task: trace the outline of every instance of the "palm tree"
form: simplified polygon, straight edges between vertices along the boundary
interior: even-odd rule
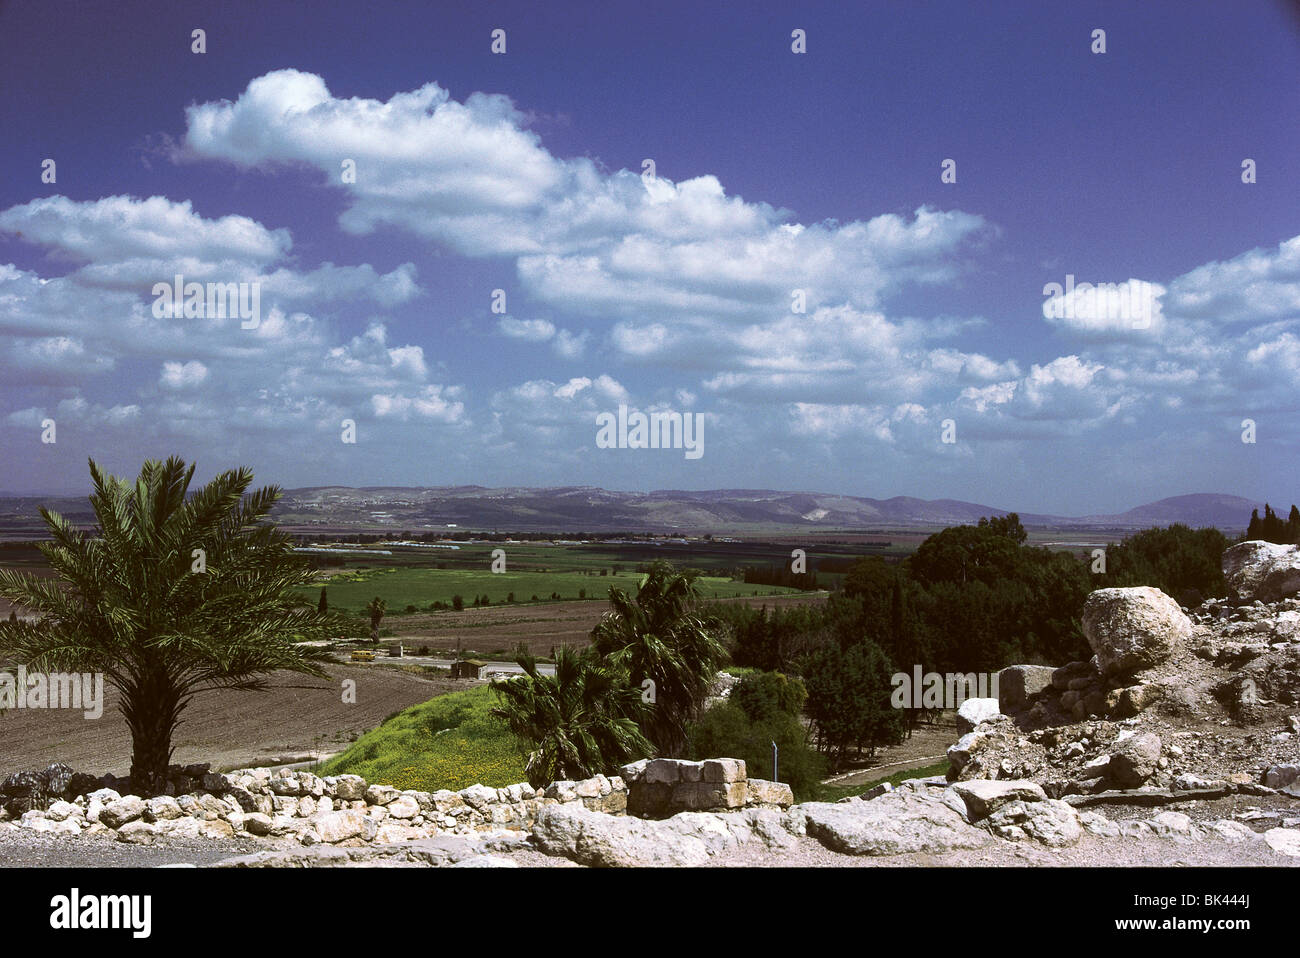
[[[679,573],[666,561],[655,561],[641,581],[635,600],[622,590],[611,587],[609,596],[611,608],[592,632],[596,652],[627,673],[633,687],[653,692],[653,705],[646,714],[644,730],[663,756],[681,756],[687,748],[687,724],[702,708],[710,684],[726,651],[712,628],[695,611],[700,596],[695,585],[696,572]]]
[[[555,676],[541,675],[532,656],[521,646],[515,658],[526,674],[494,685],[503,705],[491,709],[491,714],[505,721],[511,732],[522,742],[531,746],[525,770],[531,785],[539,788],[554,781],[584,779],[649,754],[653,750],[636,721],[642,707],[640,692],[627,686],[623,676],[594,657],[563,647],[557,652]]]
[[[323,677],[319,663],[330,659],[326,649],[301,643],[338,632],[340,621],[318,612],[298,590],[313,580],[310,565],[293,553],[289,537],[264,520],[281,491],[269,486],[245,495],[254,477],[246,467],[224,472],[190,495],[188,490],[196,467],[174,458],[146,461],[134,485],[105,473],[90,459],[96,529],[89,534],[75,530],[61,515],[40,509],[53,541],[39,545],[55,579],[0,570],[0,596],[37,615],[38,620],[0,623],[0,652],[39,670],[96,672],[120,693],[120,707],[132,734],[131,788],[140,795],[158,794],[165,786],[174,732],[193,695],[215,689],[261,690],[267,687],[263,675],[282,669]]]

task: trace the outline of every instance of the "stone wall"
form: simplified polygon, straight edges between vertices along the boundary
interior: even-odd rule
[[[628,812],[639,817],[666,818],[683,811],[726,811],[749,807],[789,808],[793,803],[793,792],[787,784],[747,778],[746,764],[743,760],[725,758],[700,761],[668,759],[643,760],[623,767],[620,772],[629,789],[627,803]]]
[[[24,786],[21,799],[0,808],[0,824],[12,819],[19,827],[52,834],[115,833],[118,840],[146,844],[158,837],[229,837],[240,835],[295,841],[304,845],[386,843],[424,838],[447,833],[465,834],[504,830],[529,831],[542,808],[565,805],[618,816],[629,814],[630,790],[623,777],[598,775],[582,781],[557,781],[538,791],[525,782],[498,789],[479,784],[457,791],[423,792],[370,783],[355,775],[323,777],[301,770],[240,769],[226,774],[212,773],[201,765],[173,769],[168,788],[173,794],[144,799],[105,786],[105,780],[73,775],[65,766],[23,775],[48,782],[41,792]],[[644,762],[628,767],[639,784],[645,767],[655,765],[654,785],[668,784],[670,790],[653,811],[688,801],[692,810],[787,806],[794,800],[787,786],[746,779],[743,761],[723,759],[704,762]],[[73,783],[93,786],[78,795]],[[633,786],[631,794],[655,795]]]

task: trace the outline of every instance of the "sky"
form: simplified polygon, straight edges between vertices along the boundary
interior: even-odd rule
[[[613,489],[770,489],[969,500],[999,508],[1067,516],[1119,511],[1166,496],[1216,491],[1287,504],[1300,498],[1300,15],[1294,2],[714,3],[67,3],[0,3],[0,492],[80,495],[88,490],[87,458],[132,477],[145,459],[179,455],[198,464],[199,479],[245,464],[263,485],[598,486]],[[682,415],[701,424],[702,451],[600,447],[596,417],[620,408]],[[243,285],[247,315],[171,307],[158,288],[182,283]]]

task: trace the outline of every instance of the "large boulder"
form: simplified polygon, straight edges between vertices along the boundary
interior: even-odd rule
[[[975,821],[987,817],[1003,806],[1015,801],[1045,801],[1046,796],[1041,786],[1031,780],[976,780],[955,782],[951,787],[967,808],[968,820]]]
[[[1264,785],[1300,798],[1300,764],[1276,764],[1265,772]]]
[[[988,834],[968,824],[961,813],[941,798],[912,790],[899,789],[867,802],[835,803],[806,803],[797,807],[805,815],[807,833],[834,851],[857,855],[886,856],[916,852],[939,853],[956,848],[977,848],[989,842]]]
[[[961,703],[957,710],[956,721],[959,731],[965,733],[973,730],[983,723],[1000,715],[999,704],[999,698],[968,698]]]
[[[794,798],[791,786],[785,783],[773,782],[761,779],[749,778],[746,782],[746,805],[753,806],[764,805],[788,808],[793,804]]]
[[[1249,601],[1257,599],[1266,602],[1274,602],[1300,593],[1300,545],[1281,545],[1263,541],[1253,540],[1235,545],[1225,550],[1222,557],[1222,568],[1228,584],[1238,599]]]
[[[610,815],[591,811],[577,804],[543,806],[539,811],[533,831],[533,842],[546,854],[562,856],[588,866],[620,867],[645,866],[689,866],[703,864],[709,857],[708,847],[702,838],[681,833],[665,822]]]
[[[1075,844],[1082,837],[1083,829],[1077,812],[1071,805],[1059,800],[1045,799],[1036,801],[1012,801],[999,808],[984,823],[993,833],[1010,840],[1032,838],[1050,847],[1062,847]]]
[[[350,809],[316,814],[311,817],[301,836],[305,844],[316,842],[330,844],[365,835],[368,819],[362,812]]]
[[[1026,706],[1030,697],[1052,686],[1052,675],[1056,670],[1051,666],[1015,665],[1002,670],[998,677],[998,695],[999,709],[1004,713],[1016,711]]]
[[[109,828],[118,829],[127,823],[141,818],[145,812],[147,807],[145,800],[137,796],[128,795],[106,804],[98,815],[98,821]]]
[[[1269,829],[1263,833],[1264,839],[1270,848],[1280,854],[1291,857],[1300,857],[1300,830],[1283,827]]]
[[[1192,632],[1191,622],[1174,600],[1158,589],[1144,586],[1140,587],[1101,589],[1090,594],[1084,604],[1082,615],[1082,630],[1097,657],[1099,667],[1105,676],[1127,675],[1159,664],[1167,660],[1179,645],[1188,643]]]
[[[367,787],[367,782],[360,776],[349,774],[345,774],[337,777],[334,783],[334,797],[344,801],[353,801],[364,800]]]
[[[1159,736],[1149,731],[1136,734],[1125,740],[1117,750],[1111,754],[1107,767],[1107,772],[1114,784],[1121,788],[1136,788],[1148,779],[1157,770],[1163,744]]]

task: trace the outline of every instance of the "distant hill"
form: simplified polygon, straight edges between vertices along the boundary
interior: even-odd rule
[[[526,531],[705,531],[758,529],[873,529],[903,526],[938,527],[976,522],[980,517],[1005,515],[1008,510],[952,499],[927,500],[901,496],[885,500],[841,495],[748,489],[694,491],[662,490],[645,493],[621,492],[586,486],[543,488],[461,486],[434,488],[364,488],[325,487],[289,490],[277,511],[285,519],[296,523],[349,524],[369,522],[412,529],[450,526]],[[1160,500],[1119,514],[1072,517],[1020,513],[1025,525],[1086,528],[1136,528],[1180,522],[1195,526],[1215,526],[1231,533],[1245,529],[1252,509],[1263,506],[1233,495],[1195,494]]]
[[[637,532],[781,531],[802,529],[863,530],[903,527],[939,527],[976,522],[980,517],[1005,515],[1008,510],[954,499],[927,500],[902,496],[884,499],[828,494],[748,489],[729,489],[702,491],[660,490],[646,493],[613,491],[587,486],[537,488],[464,486],[446,487],[360,487],[326,486],[287,490],[275,513],[279,520],[298,526],[331,528],[386,527],[396,530],[425,531],[449,527],[510,531]],[[1194,527],[1213,526],[1234,534],[1245,529],[1252,510],[1263,505],[1231,494],[1202,493],[1165,498],[1118,514],[1068,517],[1019,512],[1025,526],[1091,529],[1126,529],[1183,523]],[[85,497],[0,497],[0,531],[40,527],[35,508],[44,503],[81,524],[93,519]]]
[[[1263,504],[1232,495],[1208,493],[1201,493],[1167,498],[1139,506],[1117,515],[1087,517],[1085,521],[1096,523],[1112,523],[1116,525],[1143,527],[1181,523],[1194,527],[1213,526],[1223,529],[1244,530],[1248,524],[1252,510],[1263,512]]]

